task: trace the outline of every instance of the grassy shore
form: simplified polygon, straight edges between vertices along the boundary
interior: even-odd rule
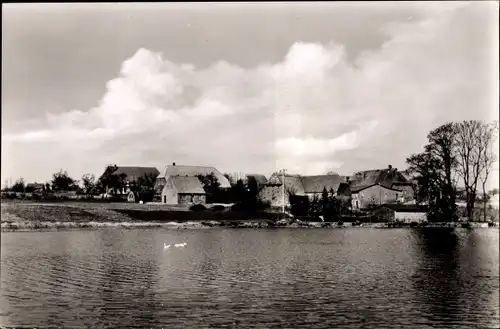
[[[235,212],[227,208],[223,211],[216,211],[208,210],[196,212],[190,211],[187,206],[170,206],[159,204],[108,203],[68,201],[60,202],[1,201],[1,232],[11,231],[75,229],[89,229],[107,227],[135,228],[142,227],[161,227],[174,229],[189,228],[229,227],[234,228],[273,228],[277,227],[294,228],[313,228],[338,227],[337,223],[299,222],[287,222],[279,221],[283,216],[278,213],[265,212],[247,213]],[[387,223],[364,223],[362,227],[381,228],[388,227]],[[454,227],[456,224],[441,223],[429,224],[430,227]],[[344,223],[341,227],[350,227],[352,223]]]

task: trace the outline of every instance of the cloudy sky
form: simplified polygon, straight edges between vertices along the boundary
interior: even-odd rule
[[[421,150],[429,130],[451,120],[475,119],[498,120],[499,79],[498,56],[498,2],[481,2],[341,3],[155,4],[12,4],[2,6],[2,181],[23,177],[29,181],[47,181],[55,171],[63,168],[76,178],[87,172],[101,174],[106,164],[155,166],[160,169],[169,163],[214,165],[222,172],[254,172],[268,175],[280,168],[303,174],[320,174],[330,170],[345,174],[390,165],[404,169],[406,156]]]

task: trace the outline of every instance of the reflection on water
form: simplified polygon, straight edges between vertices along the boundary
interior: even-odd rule
[[[0,325],[37,327],[140,328],[368,328],[446,328],[499,327],[499,293],[498,230],[460,230],[450,231],[434,229],[410,230],[343,229],[339,230],[174,230],[131,230],[110,229],[97,231],[2,233]],[[170,243],[188,242],[186,248],[163,250],[163,241]]]

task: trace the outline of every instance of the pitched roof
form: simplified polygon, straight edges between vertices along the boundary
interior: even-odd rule
[[[264,175],[258,174],[247,174],[246,176],[248,180],[252,180],[252,179],[256,181],[259,185],[263,185],[267,184],[268,180],[267,179]]]
[[[201,183],[197,177],[191,176],[171,176],[167,179],[169,179],[175,187],[178,193],[197,194],[206,194]]]
[[[167,165],[162,173],[157,178],[163,178],[171,176],[186,176],[195,177],[198,175],[208,175],[213,173],[218,180],[221,188],[230,188],[231,186],[228,179],[214,167],[202,166],[177,165],[176,165]]]
[[[373,186],[379,185],[381,187],[387,190],[390,190],[399,192],[403,192],[403,191],[392,187],[392,188],[384,186],[380,184],[373,184],[369,185],[357,185],[351,186],[351,191],[352,193],[356,193]]]
[[[116,174],[120,175],[122,173],[127,175],[127,180],[130,182],[136,181],[138,178],[142,177],[146,174],[150,174],[157,175],[159,174],[159,170],[157,168],[153,167],[146,167],[124,166],[119,166],[116,172]]]
[[[292,189],[296,194],[300,195],[306,193],[321,193],[326,188],[328,192],[332,189],[338,192],[340,185],[348,185],[343,181],[343,177],[336,174],[332,175],[319,175],[311,176],[289,175],[284,175],[285,183],[285,189]],[[273,185],[282,185],[282,175],[276,174],[269,179],[268,184]]]
[[[363,189],[377,184],[390,189],[393,184],[400,185],[410,184],[410,183],[402,172],[398,171],[395,169],[377,169],[375,170],[371,170],[363,171],[355,173],[351,179],[351,190],[355,191],[356,190],[358,191]]]
[[[341,182],[342,182],[341,177],[337,174],[335,175],[326,175],[306,176],[302,176],[302,180],[304,187],[304,191],[307,193],[320,193],[326,188],[327,192],[328,191],[332,190],[337,191]]]

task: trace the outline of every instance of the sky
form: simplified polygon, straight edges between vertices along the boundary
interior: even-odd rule
[[[61,168],[78,180],[85,172],[100,175],[108,164],[128,166],[154,166],[161,170],[170,163],[215,166],[219,171],[270,174],[282,168],[297,174],[322,174],[333,171],[346,175],[362,170],[392,167],[405,170],[407,156],[422,151],[429,131],[446,122],[473,119],[488,121],[499,120],[499,14],[497,1],[459,2],[438,2],[199,3],[27,4],[4,4],[2,11],[2,183],[22,177],[27,181],[46,182]],[[494,171],[490,186],[498,186],[498,171]]]

